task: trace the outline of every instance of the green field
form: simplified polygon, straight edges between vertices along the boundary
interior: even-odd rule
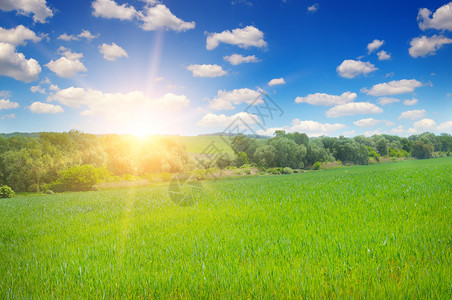
[[[190,207],[177,207],[169,198],[166,187],[47,195],[22,196],[0,200],[0,298],[187,298],[309,298],[313,297],[368,298],[452,298],[452,157],[367,166],[359,166],[291,175],[256,177],[203,183],[204,191],[197,205]]]

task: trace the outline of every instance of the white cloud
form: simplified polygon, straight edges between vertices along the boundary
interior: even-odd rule
[[[353,102],[357,98],[357,94],[348,91],[340,95],[331,95],[324,93],[320,93],[310,94],[304,97],[297,97],[295,100],[296,103],[307,103],[313,105],[333,106],[346,103]]]
[[[433,129],[436,127],[436,123],[434,120],[430,119],[423,119],[419,121],[418,121],[413,124],[413,128],[410,128],[409,131],[411,133],[419,133],[432,130]]]
[[[218,114],[209,113],[202,117],[202,119],[196,123],[197,126],[204,127],[214,127],[214,128],[218,127],[225,128],[234,122],[240,120],[240,122],[237,122],[237,126],[246,126],[246,125],[250,126],[258,122],[258,120],[256,116],[246,112],[241,112],[231,116],[227,116],[223,114],[217,115]],[[245,125],[241,123],[247,124]]]
[[[137,11],[132,5],[126,4],[119,5],[119,4],[112,0],[97,0],[92,3],[93,15],[97,17],[101,17],[113,19],[128,20],[133,20],[135,18],[141,22],[140,26],[143,30],[148,31],[166,28],[169,29],[180,32],[195,28],[195,22],[186,22],[172,14],[169,8],[159,2],[161,1],[148,0],[144,0],[145,4],[143,10]]]
[[[231,110],[235,108],[233,105],[239,105],[243,103],[247,103],[248,105],[253,104],[259,104],[263,102],[261,98],[262,94],[260,92],[246,88],[241,89],[235,89],[231,91],[227,91],[223,90],[218,91],[217,96],[210,103],[210,108],[217,110]]]
[[[81,114],[87,116],[93,115],[96,116],[101,115],[111,119],[120,119],[122,120],[133,119],[140,114],[148,114],[156,110],[175,110],[187,107],[191,101],[185,96],[168,93],[161,97],[156,99],[151,99],[143,94],[141,91],[135,91],[128,93],[106,93],[96,90],[71,87],[70,88],[59,90],[48,97],[47,101],[56,101],[61,104],[72,107],[77,108],[81,107],[86,108]]]
[[[22,45],[26,45],[26,40],[30,40],[34,42],[39,42],[42,38],[37,36],[33,31],[27,28],[22,25],[20,25],[14,28],[8,29],[7,29],[0,27],[0,42],[2,42],[10,44],[15,46]]]
[[[452,132],[452,121],[446,121],[448,122],[444,122],[439,125],[438,124],[437,130],[441,132],[450,132],[448,133]]]
[[[41,114],[55,114],[64,112],[63,108],[62,107],[58,105],[54,105],[46,103],[38,102],[33,102],[28,108],[32,113]]]
[[[44,94],[46,93],[45,89],[40,86],[41,85],[37,85],[35,86],[31,86],[30,91],[34,93],[39,92],[37,93]]]
[[[186,31],[195,28],[195,22],[186,22],[175,16],[171,12],[165,5],[161,4],[156,4],[156,2],[151,3],[147,4],[143,12],[139,12],[138,16],[143,23],[141,26],[142,29],[147,31],[165,28],[180,32],[181,31]]]
[[[137,16],[137,12],[133,6],[126,4],[119,5],[115,1],[111,0],[95,0],[92,4],[93,11],[92,14],[96,17],[101,17],[110,19],[131,20]]]
[[[368,53],[369,54],[370,54],[374,51],[381,47],[384,43],[384,41],[382,40],[375,39],[375,40],[367,45]]]
[[[420,57],[424,57],[428,55],[435,55],[437,50],[439,50],[443,45],[452,43],[452,39],[447,38],[441,35],[435,35],[431,37],[422,36],[414,39],[410,42],[409,54],[414,58]]]
[[[116,60],[117,58],[124,57],[128,57],[128,55],[126,51],[121,47],[114,43],[110,45],[109,45],[105,43],[100,46],[99,47],[99,52],[103,55],[104,59],[112,61]]]
[[[14,109],[19,107],[19,104],[16,102],[12,102],[8,99],[0,99],[0,110],[7,109]]]
[[[81,33],[77,36],[80,38],[83,38],[89,41],[91,41],[91,40],[96,38],[100,36],[98,35],[93,35],[90,31],[83,29]]]
[[[390,54],[383,50],[381,50],[381,51],[377,53],[378,59],[381,61],[385,60],[389,60],[391,58],[391,54]]]
[[[242,29],[239,28],[231,30],[233,31],[226,30],[220,33],[209,34],[206,41],[206,46],[207,50],[212,50],[218,47],[221,42],[227,44],[236,45],[242,48],[247,48],[252,46],[260,48],[262,47],[266,47],[267,43],[263,40],[264,36],[263,32],[253,26],[248,26]]]
[[[378,120],[371,118],[366,118],[368,119],[363,119],[353,122],[356,126],[363,128],[375,127],[376,126],[380,124],[383,124],[387,126],[393,126],[394,124],[394,122],[387,120]]]
[[[312,13],[316,12],[319,8],[319,4],[317,3],[316,3],[312,5],[307,8],[308,12]]]
[[[49,87],[50,90],[54,91],[58,91],[59,89],[60,88],[56,85],[51,84]]]
[[[351,103],[341,104],[333,107],[326,112],[326,116],[330,118],[334,118],[344,116],[359,114],[369,114],[382,113],[383,111],[381,108],[371,103],[365,102],[353,102]]]
[[[0,75],[11,77],[17,80],[25,82],[29,82],[37,80],[40,72],[41,72],[41,68],[39,64],[35,59],[31,58],[27,60],[23,54],[15,51],[15,47],[12,45],[0,42]]]
[[[338,74],[342,77],[351,79],[361,74],[366,75],[374,71],[379,70],[372,63],[353,60],[344,60],[336,69]]]
[[[12,114],[2,115],[0,118],[1,119],[13,119],[17,116],[15,114],[11,113]]]
[[[191,65],[185,68],[190,71],[191,71],[194,77],[220,77],[226,74],[227,72],[223,70],[221,66],[214,64],[206,64],[200,65],[194,64],[196,65]]]
[[[87,41],[91,41],[91,40],[99,37],[99,34],[95,35],[93,35],[90,31],[83,29],[81,33],[76,36],[72,35],[69,35],[66,33],[61,34],[57,39],[63,40],[65,41],[78,40],[81,38],[83,38],[87,40]]]
[[[411,99],[408,99],[404,101],[403,100],[403,104],[409,106],[414,105],[418,103],[418,99],[412,98],[414,99],[409,100]]]
[[[72,50],[62,47],[57,51],[63,55],[62,57],[55,61],[51,60],[48,64],[44,65],[49,68],[53,72],[57,74],[58,76],[66,78],[70,78],[78,73],[88,71],[84,65],[80,60],[84,55],[81,53],[75,53],[70,51]]]
[[[67,33],[64,33],[60,35],[57,39],[66,41],[77,40],[78,38],[76,36],[72,35],[68,35]]]
[[[29,16],[27,15],[33,14],[33,18],[34,22],[45,23],[47,18],[52,17],[53,13],[51,9],[47,7],[46,0],[0,0],[0,10],[7,11],[17,10],[20,14]]]
[[[158,77],[154,78],[155,83],[156,82],[160,82],[165,80],[165,78],[163,77]]]
[[[404,133],[405,131],[403,126],[401,125],[398,126],[398,127],[391,129],[390,133],[393,134],[400,135]]]
[[[286,83],[284,79],[285,78],[279,78],[277,79],[273,79],[270,81],[268,83],[269,86],[282,85]]]
[[[227,61],[233,65],[238,65],[244,63],[256,63],[261,61],[254,55],[247,56],[245,57],[239,54],[233,54],[229,56],[224,56],[223,59]]]
[[[378,99],[378,103],[381,105],[386,105],[388,104],[400,102],[400,100],[396,98],[384,97],[382,97]]]
[[[385,83],[382,83],[375,85],[369,90],[365,88],[361,89],[362,92],[373,96],[398,95],[397,94],[412,93],[416,88],[424,85],[422,83],[414,79],[406,80],[408,79],[404,79],[396,81],[396,80]]]
[[[448,2],[450,3],[444,5],[437,9],[431,18],[432,13],[429,9],[425,8],[420,9],[418,15],[417,19],[419,23],[419,28],[422,30],[430,29],[447,30],[452,31],[452,2]]]
[[[401,119],[405,119],[414,120],[419,119],[425,116],[426,112],[425,110],[413,110],[409,111],[406,111],[401,113],[401,115],[397,118]]]
[[[293,119],[291,126],[286,126],[278,128],[271,128],[264,130],[258,130],[257,133],[263,135],[269,135],[269,136],[273,135],[276,130],[283,130],[287,132],[302,132],[307,134],[308,136],[313,137],[325,135],[329,136],[330,135],[339,130],[346,128],[347,126],[343,124],[337,123],[333,124],[329,123],[320,123],[315,121],[309,120],[305,120]]]

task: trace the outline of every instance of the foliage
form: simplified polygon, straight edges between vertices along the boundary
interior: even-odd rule
[[[9,186],[5,185],[1,186],[0,187],[0,198],[12,198],[15,194],[15,193]]]
[[[413,153],[414,157],[421,159],[424,159],[431,158],[434,150],[434,148],[430,141],[425,139],[421,139],[423,140],[418,140],[414,142],[413,147]]]
[[[320,170],[321,166],[321,162],[317,161],[318,162],[314,163],[313,168],[313,170]]]
[[[62,184],[64,191],[85,191],[92,190],[93,186],[97,184],[102,178],[106,177],[105,169],[98,169],[91,165],[84,165],[80,166],[74,166],[60,172],[58,181]]]
[[[246,153],[244,152],[239,152],[236,154],[235,163],[237,167],[239,167],[245,164],[248,164],[248,157]]]

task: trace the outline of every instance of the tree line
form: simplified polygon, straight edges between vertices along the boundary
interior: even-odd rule
[[[289,133],[282,131],[275,131],[275,137],[261,141],[242,135],[235,136],[232,141],[232,147],[236,157],[222,158],[224,167],[229,159],[231,164],[234,160],[237,165],[248,163],[267,168],[282,167],[288,167],[293,169],[310,168],[317,162],[329,162],[338,161],[349,163],[365,165],[372,159],[377,161],[382,157],[413,157],[421,159],[452,155],[452,136],[448,134],[437,135],[428,132],[417,135],[413,135],[408,138],[383,134],[370,137],[358,136],[353,138],[324,136],[310,139],[306,134],[297,132]]]
[[[36,192],[49,189],[62,190],[88,190],[96,181],[113,176],[125,176],[129,175],[146,177],[148,174],[175,173],[190,171],[200,167],[176,138],[164,137],[153,137],[143,140],[132,136],[112,135],[98,136],[75,131],[59,133],[44,132],[36,136],[15,135],[8,137],[0,136],[0,185],[7,185],[17,192]],[[353,138],[339,137],[327,137],[309,138],[305,133],[276,131],[275,136],[268,139],[258,139],[242,135],[238,135],[232,138],[231,145],[234,154],[223,153],[205,167],[219,168],[236,167],[249,164],[262,168],[289,168],[296,169],[311,168],[317,163],[338,161],[357,164],[368,164],[370,160],[378,160],[382,157],[406,157],[427,158],[452,155],[452,136],[448,134],[436,135],[432,133],[413,135],[407,138],[389,135],[375,135],[371,137],[359,136]]]

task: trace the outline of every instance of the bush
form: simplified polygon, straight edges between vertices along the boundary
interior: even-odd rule
[[[321,166],[321,162],[317,161],[318,162],[314,163],[313,168],[315,170],[320,170]]]
[[[97,169],[91,165],[84,165],[80,166],[74,166],[60,172],[59,177],[60,177],[59,181],[62,185],[63,191],[84,191],[91,190],[94,185],[98,183],[100,174],[102,169]],[[56,191],[55,187],[51,188],[51,190]],[[54,182],[55,185],[59,185],[58,182]]]
[[[0,198],[12,198],[15,194],[13,190],[8,186],[6,185],[4,185],[0,187]]]
[[[283,174],[292,174],[294,173],[293,169],[289,167],[286,167],[282,169],[281,172]]]

